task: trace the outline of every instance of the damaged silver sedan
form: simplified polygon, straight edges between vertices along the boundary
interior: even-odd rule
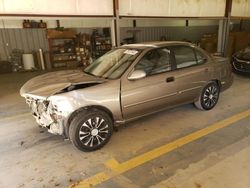
[[[70,139],[73,144],[79,149],[83,151],[92,151],[100,148],[108,142],[112,134],[114,125],[121,124],[162,110],[183,104],[190,103],[194,103],[199,109],[206,110],[210,110],[215,107],[218,101],[220,92],[230,87],[233,80],[230,63],[224,58],[213,57],[209,55],[201,49],[188,43],[180,42],[156,42],[142,44],[126,45],[111,51],[98,59],[93,63],[83,70],[74,70],[51,72],[34,78],[25,83],[20,92],[21,96],[25,97],[38,124],[43,127],[46,127],[50,133],[62,135]]]

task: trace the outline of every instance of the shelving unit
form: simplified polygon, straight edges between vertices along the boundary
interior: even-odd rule
[[[77,60],[85,67],[89,65],[91,61],[92,47],[91,42],[91,38],[89,34],[81,33],[80,33],[76,35],[76,45],[75,49],[77,57]]]
[[[52,67],[52,68],[69,67],[76,67],[78,66],[78,62],[75,48],[76,44],[75,43],[76,35],[74,31],[72,30],[61,31],[55,30],[48,30],[47,33],[48,40],[49,46],[50,59]]]
[[[101,56],[112,49],[111,38],[110,36],[106,36],[98,34],[95,30],[92,35],[92,44],[93,48],[92,51],[93,51],[92,55],[95,59]]]
[[[64,67],[72,67],[77,66],[77,60],[75,50],[75,45],[74,38],[51,38],[50,40],[49,38],[50,57],[50,58],[52,65],[53,68]]]
[[[76,34],[75,30],[71,29],[66,30],[50,29],[46,31],[49,45],[49,49],[50,61],[52,68],[58,68],[63,67],[68,68],[80,66],[86,67],[91,63],[92,59],[96,59],[112,49],[111,37],[106,34],[98,34],[98,31],[96,30],[93,31],[92,35],[84,33],[80,33]]]

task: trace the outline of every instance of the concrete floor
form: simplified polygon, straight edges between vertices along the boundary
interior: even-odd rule
[[[240,112],[250,109],[250,78],[236,75],[234,84],[231,88],[223,93],[216,108],[211,111],[206,112],[198,110],[191,105],[186,105],[150,116],[121,127],[114,134],[110,141],[103,149],[89,153],[81,152],[74,148],[69,141],[64,141],[62,137],[49,134],[46,130],[39,128],[31,115],[25,101],[19,96],[18,91],[24,82],[39,73],[22,73],[16,74],[0,75],[0,175],[0,188],[31,187],[67,187],[94,175],[106,169],[105,162],[113,158],[121,163],[149,151],[187,135],[207,127],[214,123],[222,120]],[[194,188],[250,188],[250,117],[248,117],[185,145],[107,180],[96,186],[101,188],[108,187],[123,188],[132,187]]]

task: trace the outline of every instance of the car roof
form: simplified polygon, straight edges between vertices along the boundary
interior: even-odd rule
[[[142,49],[153,48],[157,48],[166,46],[171,45],[184,45],[195,46],[192,43],[179,41],[156,41],[152,42],[147,42],[131,44],[126,44],[121,46],[121,48],[133,48],[140,49],[144,50]]]

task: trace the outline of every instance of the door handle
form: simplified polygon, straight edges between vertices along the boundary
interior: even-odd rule
[[[166,80],[166,82],[172,82],[176,79],[173,77],[168,77]]]

